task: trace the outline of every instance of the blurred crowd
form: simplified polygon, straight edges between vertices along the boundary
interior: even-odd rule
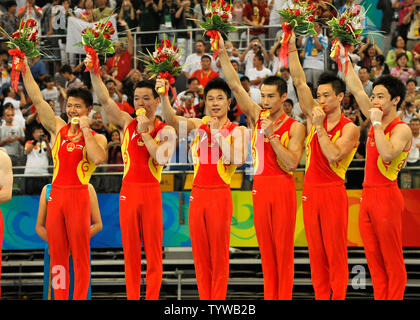
[[[101,75],[111,96],[123,111],[133,114],[133,88],[138,81],[152,77],[134,51],[153,52],[156,40],[172,39],[175,34],[176,44],[184,50],[180,63],[185,64],[182,74],[177,77],[170,97],[177,114],[187,117],[202,117],[207,114],[202,95],[206,83],[216,77],[224,77],[218,60],[210,49],[209,39],[200,31],[193,31],[205,17],[206,2],[199,0],[54,0],[50,1],[32,0],[3,1],[0,5],[0,26],[9,34],[17,30],[19,19],[32,17],[39,23],[43,44],[46,48],[57,48],[57,59],[41,56],[30,61],[32,74],[38,83],[44,97],[56,114],[66,120],[65,105],[66,91],[70,88],[83,86],[91,90],[89,75],[84,72],[83,56],[76,57],[65,50],[68,18],[73,17],[90,23],[114,14],[119,36],[114,55],[101,63]],[[407,86],[407,95],[399,111],[400,118],[411,126],[413,134],[413,145],[408,158],[408,165],[420,166],[420,93],[419,89],[420,73],[420,0],[378,0],[376,7],[369,8],[383,16],[380,28],[382,35],[366,35],[361,44],[350,48],[350,58],[364,86],[365,91],[370,95],[373,81],[382,75],[390,74],[402,80]],[[249,26],[249,33],[243,28],[230,34],[226,45],[232,64],[237,71],[243,86],[255,102],[260,103],[260,84],[265,77],[275,74],[284,78],[288,85],[288,98],[284,105],[285,113],[303,123],[307,121],[301,110],[289,70],[284,67],[278,56],[282,34],[280,17],[277,11],[287,6],[287,0],[233,0],[232,21],[237,26]],[[21,82],[16,91],[11,86],[11,59],[7,52],[6,39],[2,39],[0,50],[1,119],[0,134],[0,146],[6,149],[12,159],[14,166],[22,166],[25,174],[39,174],[48,173],[47,165],[51,163],[51,146],[48,133],[41,125],[38,115]],[[337,70],[335,63],[329,57],[331,38],[326,22],[332,17],[353,6],[356,2],[352,0],[321,0],[315,22],[317,35],[297,38],[302,63],[308,83],[316,89],[318,76],[325,70]],[[106,168],[109,172],[122,170],[121,141],[119,132],[107,119],[93,91],[94,106],[90,116],[92,129],[106,136],[109,142],[108,164],[116,165]],[[361,128],[360,144],[356,155],[356,159],[364,159],[367,134],[369,122],[362,114],[353,96],[349,92],[343,101],[343,113]],[[228,117],[231,121],[248,126],[248,121],[233,98]],[[28,179],[26,189],[36,191],[43,182],[36,179]]]

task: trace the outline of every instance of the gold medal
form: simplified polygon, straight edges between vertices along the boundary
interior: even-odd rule
[[[146,114],[146,110],[144,108],[140,108],[136,110],[136,116],[144,115]]]
[[[76,145],[72,142],[69,142],[67,146],[67,150],[68,152],[72,152],[74,150],[75,146]]]
[[[270,110],[265,109],[265,111],[264,109],[261,113],[261,116],[259,116],[263,119],[267,119],[270,115]]]
[[[74,117],[71,119],[71,123],[75,125],[79,124],[79,117]]]
[[[204,125],[208,125],[209,119],[210,121],[210,116],[205,116],[202,118],[202,122]]]

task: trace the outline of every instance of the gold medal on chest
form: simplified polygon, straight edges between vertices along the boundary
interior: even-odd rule
[[[76,145],[72,142],[69,142],[67,145],[67,150],[68,152],[72,152],[74,150],[75,146]]]

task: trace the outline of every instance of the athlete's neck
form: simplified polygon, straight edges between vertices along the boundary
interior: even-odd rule
[[[335,125],[340,119],[342,114],[341,109],[340,107],[337,108],[329,112],[328,112],[326,117],[327,119],[327,124],[329,128],[331,124],[335,126]]]
[[[225,115],[223,116],[219,118],[218,117],[219,123],[218,129],[220,130],[224,125],[225,125],[228,120],[228,119],[227,115]]]
[[[282,108],[278,110],[274,113],[270,113],[270,115],[269,119],[273,122],[277,121],[279,119],[284,115],[282,114],[285,114],[284,110]]]
[[[69,135],[74,135],[78,132],[79,126],[78,124],[70,124],[70,126],[68,132]]]
[[[391,112],[385,115],[383,115],[382,120],[382,127],[385,129],[398,115],[396,109],[393,109]]]

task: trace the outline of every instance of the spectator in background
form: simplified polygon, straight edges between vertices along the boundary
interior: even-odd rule
[[[371,73],[371,80],[374,81],[378,78],[384,75],[386,75],[390,73],[388,65],[385,62],[385,57],[382,55],[377,55],[372,61],[371,66],[372,64]]]
[[[136,17],[135,10],[131,2],[131,0],[123,0],[122,3],[120,11],[118,17],[118,21],[125,21],[128,26],[129,30],[137,27],[137,21]],[[125,29],[125,26],[122,26],[123,30]]]
[[[315,85],[318,81],[319,76],[324,72],[324,58],[325,52],[328,46],[328,37],[321,34],[321,27],[318,22],[314,22],[314,28],[317,34],[313,36],[299,37],[297,41],[297,45],[303,49],[303,67],[307,82],[309,82]]]
[[[2,93],[4,97],[3,104],[4,109],[6,109],[10,103],[14,110],[14,114],[13,125],[17,126],[23,129],[25,128],[25,120],[23,115],[27,113],[27,109],[23,109],[27,104],[25,95],[22,86],[18,86],[18,90],[17,95],[19,95],[20,100],[15,99],[16,97],[16,92],[12,86],[7,86],[3,88]]]
[[[182,101],[182,97],[188,92],[192,92],[194,95],[193,105],[199,105],[200,103],[200,84],[198,79],[194,77],[192,77],[187,80],[187,90],[185,90],[179,93],[177,96],[178,101]]]
[[[272,75],[280,75],[281,71],[281,69],[284,65],[283,61],[279,61],[279,54],[281,47],[281,38],[279,33],[276,37],[276,40],[270,49],[269,52],[270,63],[271,67]]]
[[[41,61],[40,56],[38,56],[33,58],[32,59],[32,64],[30,68],[31,71],[34,78],[37,82],[40,87],[43,86],[43,80],[47,74],[45,62]]]
[[[415,1],[414,5],[410,8],[410,12],[408,13],[404,19],[403,23],[407,25],[408,26],[407,41],[407,48],[408,50],[412,50],[416,44],[420,41],[420,1]]]
[[[271,75],[271,70],[265,67],[264,66],[264,57],[260,54],[258,54],[254,56],[253,61],[253,68],[252,68],[246,73],[245,74],[250,80],[250,82],[251,86],[255,88],[259,88],[263,80],[267,77]]]
[[[373,45],[370,41],[370,39],[371,38],[367,37],[366,43],[360,46],[358,53],[361,59],[359,63],[360,66],[365,66],[371,68],[372,66],[372,62],[375,58],[377,55],[381,55],[383,54],[381,50],[377,45],[376,42],[376,38],[374,38]]]
[[[34,129],[38,127],[42,127],[44,134],[48,136],[48,137],[50,141],[50,136],[48,132],[42,125],[40,121],[38,113],[36,111],[27,117],[26,122],[25,137],[25,141],[32,140],[34,140],[33,133]]]
[[[27,156],[24,174],[27,175],[33,175],[48,174],[48,169],[49,159],[51,156],[51,146],[47,135],[45,135],[43,128],[39,126],[32,128],[32,135],[33,139],[26,141],[24,151]],[[38,177],[25,177],[25,192],[30,195],[35,194],[39,194],[43,186],[49,182],[49,177]]]
[[[93,19],[94,21],[98,21],[104,18],[106,18],[112,15],[114,10],[109,7],[108,6],[108,0],[96,0],[97,6],[93,11],[92,13]]]
[[[401,120],[408,124],[409,124],[411,120],[416,118],[420,119],[420,116],[416,109],[416,108],[415,104],[405,100],[401,105],[400,109],[397,113]]]
[[[113,130],[111,133],[111,140],[108,144],[108,164],[112,166],[106,166],[106,172],[124,172],[124,164],[122,156],[121,143],[120,138],[120,134],[118,130]],[[122,175],[107,175],[105,182],[107,192],[119,193],[122,179]]]
[[[234,59],[230,59],[230,61],[234,69],[238,74],[239,78],[240,78],[245,75],[243,74],[239,71],[240,66],[238,60]]]
[[[419,100],[420,98],[420,94],[417,93],[417,81],[414,79],[409,79],[407,82],[406,87],[407,91],[406,92],[405,100],[415,104],[416,100]]]
[[[87,22],[94,22],[93,15],[94,5],[93,0],[86,0],[84,4],[84,9],[77,17]]]
[[[251,86],[250,79],[246,76],[244,76],[240,78],[240,79],[242,87],[243,87],[253,101],[257,103],[259,106],[261,103],[261,96],[260,89]]]
[[[17,6],[15,2],[16,1],[8,1],[5,6],[7,11],[7,13],[3,14],[0,18],[0,26],[10,35],[18,29],[18,20],[16,16],[16,10]]]
[[[361,81],[365,91],[368,96],[370,97],[372,93],[372,88],[373,82],[369,80],[370,78],[370,71],[368,67],[361,67],[358,72],[358,75]]]
[[[159,9],[157,5],[154,0],[146,0],[143,2],[141,2],[140,9],[136,11],[139,15],[140,27],[141,31],[158,31],[159,29],[160,20]],[[145,34],[141,36],[142,51],[147,53],[146,48],[150,52],[154,51],[155,44],[156,34]]]
[[[253,36],[258,37],[263,44],[267,33],[267,29],[263,27],[268,23],[268,16],[266,11],[267,7],[262,0],[249,0],[249,2],[245,4],[243,11],[243,19],[246,24],[253,27],[249,32]],[[245,31],[242,36],[246,35]]]
[[[121,92],[127,96],[127,101],[132,107],[134,104],[134,98],[133,93],[134,95],[134,89],[137,83],[143,79],[141,72],[137,69],[132,69],[126,77],[122,82],[123,87]]]
[[[109,172],[122,172],[123,170],[123,162],[121,148],[120,135],[118,130],[113,130],[110,135],[111,136],[111,140],[108,144],[108,164],[119,164],[122,166],[117,166],[107,167],[106,171]]]
[[[405,22],[404,24],[404,19],[406,19],[406,16],[410,13],[410,9],[414,3],[413,0],[396,0],[393,4],[393,6],[396,11],[398,16],[398,20],[396,32],[397,34],[402,36],[405,40],[407,38],[408,26]]]
[[[199,69],[193,72],[191,76],[193,78],[197,78],[201,86],[204,88],[210,80],[219,77],[219,74],[211,68],[212,60],[212,58],[208,55],[203,55],[201,58],[201,69]]]
[[[160,17],[159,36],[159,41],[162,41],[164,39],[172,39],[175,34],[169,32],[175,28],[175,21],[174,23],[175,14],[177,10],[175,1],[171,0],[158,0],[158,8]]]
[[[23,128],[17,126],[13,124],[13,119],[15,114],[13,107],[8,108],[4,109],[3,116],[5,123],[0,128],[0,147],[3,147],[7,152],[12,161],[13,166],[23,165],[23,154],[22,147],[25,142],[25,136]]]
[[[191,8],[190,9],[191,1],[189,0],[182,1],[177,1],[175,7],[176,10],[174,18],[174,27],[179,30],[188,28],[188,24],[187,19],[191,19],[193,16]],[[187,56],[187,52],[189,52],[188,43],[189,45],[188,38],[188,32],[177,32],[176,35],[176,44],[181,50],[182,55],[179,60],[179,64],[183,64]]]
[[[11,65],[9,65],[8,59],[8,55],[7,51],[2,51],[1,49],[0,54],[0,88],[2,88],[7,85],[10,85],[11,81],[11,76],[10,78],[11,70]]]
[[[41,92],[44,99],[45,100],[52,100],[54,103],[54,112],[56,116],[60,116],[62,112],[59,101],[60,93],[56,86],[54,85],[54,81],[52,77],[53,76],[47,75],[44,80],[45,86],[45,90],[44,88]]]
[[[34,0],[27,0],[25,6],[19,9],[17,14],[17,18],[19,21],[22,19],[24,20],[33,19],[37,22],[38,28],[38,33],[40,37],[42,35],[41,24],[41,20],[43,13],[41,8],[35,5],[36,1]]]
[[[112,130],[104,123],[101,112],[95,112],[92,117],[91,125],[91,129],[95,131],[96,133],[104,135],[107,139],[108,140],[110,139],[111,133]]]
[[[412,67],[413,65],[413,59],[412,54],[411,52],[406,50],[405,47],[405,43],[406,45],[404,38],[399,35],[393,39],[392,44],[392,49],[389,50],[386,57],[386,63],[390,69],[397,66],[397,56],[401,53],[406,53],[406,54],[408,58],[407,66]]]
[[[121,40],[114,44],[115,54],[111,58],[107,60],[106,64],[107,68],[107,73],[111,75],[119,81],[123,81],[123,80],[128,74],[132,68],[132,59],[134,52],[133,37],[129,28],[125,20],[119,20],[119,24],[125,28],[128,41],[126,47]]]
[[[199,103],[195,105],[195,96],[194,92],[187,90],[183,95],[179,101],[180,102],[180,106],[176,111],[176,115],[182,116],[186,118],[200,118],[203,116],[202,111],[202,109]]]
[[[83,83],[80,79],[76,77],[71,66],[69,65],[63,65],[60,70],[60,74],[66,79],[65,89],[67,90],[73,88],[78,88],[82,86],[84,84]]]
[[[104,81],[104,83],[106,86],[108,90],[110,96],[114,101],[119,102],[125,101],[127,100],[127,96],[126,95],[121,93],[118,88],[114,79],[112,78],[108,78],[108,79]]]
[[[245,65],[244,70],[244,74],[246,75],[249,70],[254,67],[253,66],[254,56],[259,53],[263,55],[264,57],[264,61],[270,61],[270,58],[259,39],[260,38],[255,38],[255,37],[251,39],[247,48],[239,57],[241,63]]]
[[[390,74],[395,77],[399,78],[405,85],[409,79],[414,79],[415,77],[415,73],[414,69],[407,66],[408,58],[407,54],[403,52],[403,53],[398,54],[396,59],[397,61],[397,66],[391,69],[391,70]]]
[[[185,64],[182,71],[187,79],[191,77],[195,71],[201,68],[201,59],[205,54],[205,44],[203,40],[197,40],[195,46],[195,53],[188,55],[186,59]],[[212,62],[212,66],[211,64],[212,69],[216,71],[217,67],[212,57],[209,56]]]
[[[244,2],[246,0],[234,0],[233,3],[231,14],[232,14],[232,24],[235,26],[239,26],[243,25],[244,21],[243,16],[243,10],[245,5]],[[237,47],[239,46],[240,36],[243,30],[239,30],[229,33],[229,38],[236,46]]]
[[[418,118],[414,118],[412,119],[411,119],[409,124],[411,129],[412,135],[412,145],[407,158],[407,166],[420,166],[420,119]]]

